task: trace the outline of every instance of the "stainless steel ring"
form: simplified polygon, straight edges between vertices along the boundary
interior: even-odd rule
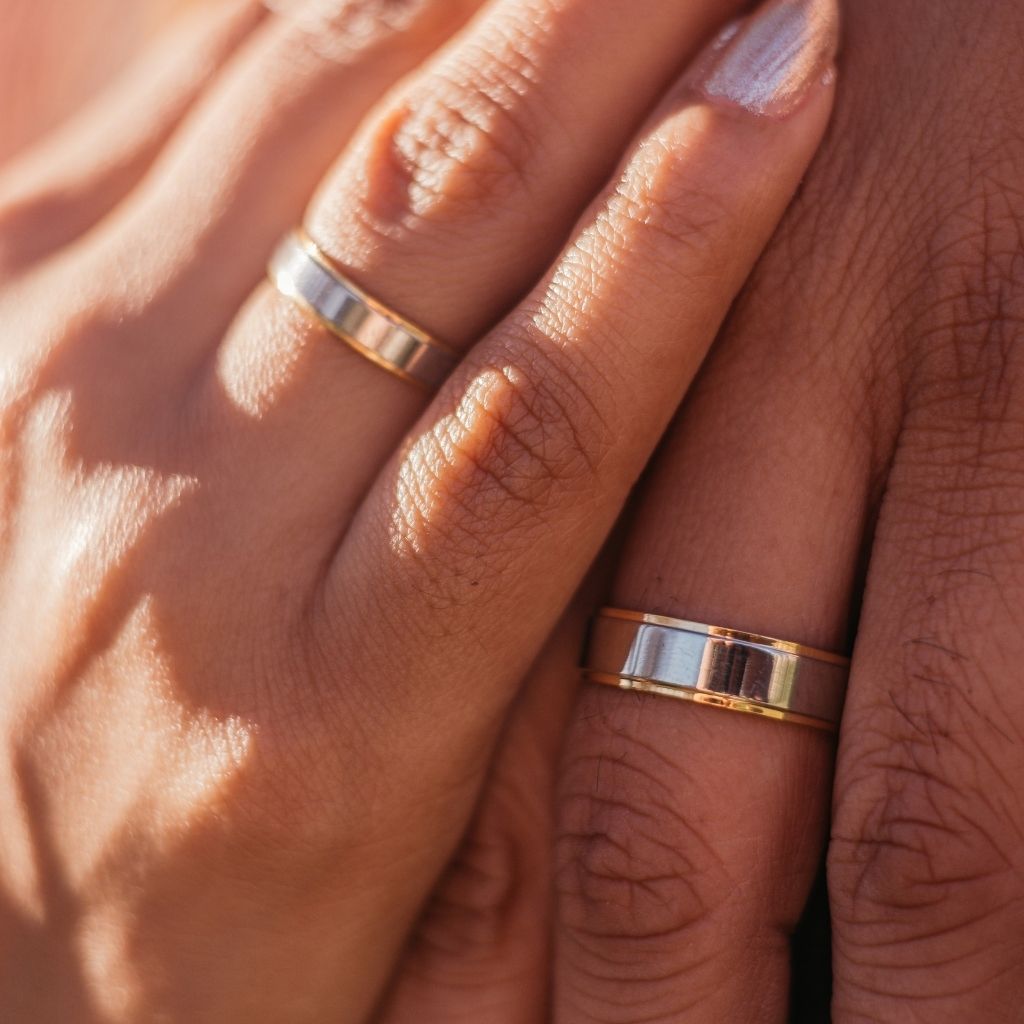
[[[850,662],[842,656],[759,635],[655,615],[605,608],[596,615],[591,627],[583,675],[592,681],[830,730],[836,729],[841,717]]]
[[[343,275],[303,231],[295,231],[282,240],[269,262],[268,275],[278,290],[313,314],[322,325],[361,354],[395,375],[431,390],[436,390],[457,364],[457,355],[424,331],[371,297]]]

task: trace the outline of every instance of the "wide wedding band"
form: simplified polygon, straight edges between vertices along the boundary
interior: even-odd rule
[[[596,615],[591,627],[583,675],[591,681],[834,731],[840,722],[850,663],[845,657],[793,643],[726,628],[636,612],[605,608]]]
[[[457,364],[456,354],[424,331],[371,297],[343,275],[340,271],[303,231],[294,231],[283,239],[269,261],[268,276],[279,291],[306,309],[328,330],[362,355],[397,376],[431,390],[436,390]]]

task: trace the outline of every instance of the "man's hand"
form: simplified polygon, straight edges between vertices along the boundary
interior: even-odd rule
[[[1012,2],[857,1],[846,4],[840,112],[800,197],[750,284],[643,490],[610,603],[753,631],[837,650],[857,642],[838,754],[828,852],[837,1021],[1019,1021],[1024,990],[1024,547],[1024,140],[1022,134],[1024,9]],[[555,1019],[567,1021],[782,1021],[790,982],[789,937],[804,905],[828,834],[834,746],[815,732],[667,701],[587,687],[573,716],[560,787]]]

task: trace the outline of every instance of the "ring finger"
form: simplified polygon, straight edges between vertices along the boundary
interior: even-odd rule
[[[614,689],[587,685],[572,718],[562,770],[556,874],[557,895],[555,1020],[573,1023],[606,1020],[611,1005],[617,1021],[785,1020],[789,995],[789,940],[819,867],[826,831],[834,743],[820,730]],[[851,379],[865,371],[838,347],[820,352],[813,373],[791,373],[805,340],[783,320],[769,337],[755,324],[758,306],[740,306],[648,480],[610,601],[621,608],[694,620],[839,651],[845,647],[864,524],[848,510],[864,508],[874,459],[868,435],[851,429],[864,442],[840,451],[818,439],[836,435],[840,410],[856,415],[844,398]],[[762,263],[754,288],[778,296],[783,310],[795,284],[778,254]],[[774,9],[822,26],[836,16],[836,4],[777,2]]]
[[[327,255],[363,289],[456,348],[464,348],[492,324],[533,284],[560,248],[576,218],[612,168],[645,112],[711,29],[738,2],[651,0],[640,19],[617,0],[499,0],[379,111],[321,189],[307,217],[308,230]],[[308,459],[312,433],[327,441],[317,455],[325,472],[312,482],[308,503],[343,521],[424,403],[423,394],[325,335],[323,329],[271,289],[263,289],[241,319],[222,353],[220,384],[251,406],[272,389],[280,416],[282,445]]]
[[[604,1005],[617,1006],[617,1021],[783,1021],[789,993],[789,938],[807,899],[824,847],[834,747],[828,732],[595,684],[584,686],[570,724],[561,773],[557,854],[556,1022],[602,1021]],[[849,600],[857,572],[861,524],[849,522],[848,509],[862,506],[867,483],[863,451],[815,459],[798,440],[826,430],[842,397],[815,382],[790,379],[785,349],[752,351],[746,335],[742,352],[729,343],[713,359],[657,461],[640,501],[609,603],[621,609],[696,621],[841,652],[848,642]]]

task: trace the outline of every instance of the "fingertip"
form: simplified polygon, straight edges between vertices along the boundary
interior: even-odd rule
[[[780,120],[796,114],[821,84],[829,69],[833,68],[839,40],[839,11],[835,0],[768,0],[752,16],[727,26],[705,51],[688,77],[692,87],[709,102],[734,107],[757,116]]]

